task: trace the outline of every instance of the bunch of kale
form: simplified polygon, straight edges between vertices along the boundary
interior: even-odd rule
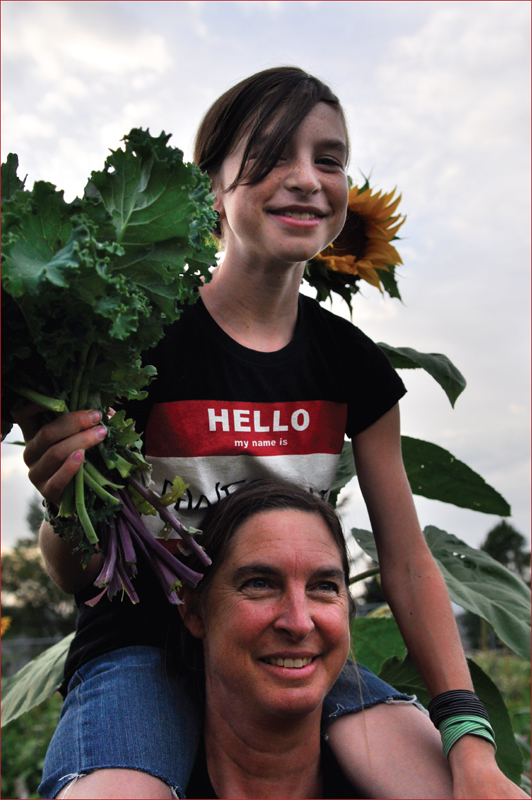
[[[164,327],[179,317],[181,304],[195,301],[201,281],[210,279],[210,268],[215,262],[215,246],[210,234],[216,223],[207,177],[194,165],[184,163],[182,151],[167,145],[170,135],[151,136],[148,131],[133,129],[124,139],[125,147],[111,152],[102,171],[93,172],[82,197],[68,204],[53,184],[39,180],[29,192],[17,175],[18,157],[11,153],[2,167],[2,440],[12,428],[11,409],[25,400],[34,401],[47,410],[45,419],[83,408],[99,408],[109,429],[105,442],[87,452],[84,464],[66,491],[54,527],[58,534],[75,542],[86,558],[103,549],[106,562],[95,583],[111,596],[123,588],[135,603],[138,599],[130,579],[136,574],[136,547],[148,557],[171,602],[179,602],[175,590],[181,578],[195,585],[201,576],[188,570],[146,530],[137,507],[147,500],[166,523],[176,529],[188,547],[198,551],[205,565],[211,562],[201,548],[166,508],[185,486],[177,481],[169,495],[159,499],[146,485],[149,468],[142,455],[140,438],[123,412],[108,417],[109,409],[122,401],[146,397],[144,388],[157,372],[152,366],[142,366],[141,354],[156,345],[164,333]]]

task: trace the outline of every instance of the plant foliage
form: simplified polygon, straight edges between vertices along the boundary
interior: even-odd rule
[[[123,588],[134,602],[138,601],[131,580],[136,573],[134,547],[149,548],[153,565],[171,602],[178,602],[174,590],[181,577],[193,583],[200,577],[187,571],[148,534],[124,484],[136,478],[141,485],[149,468],[140,451],[141,443],[132,423],[121,414],[109,417],[109,407],[125,399],[141,399],[156,369],[141,362],[141,355],[161,339],[165,326],[179,318],[183,303],[194,302],[200,282],[209,279],[211,266],[215,263],[215,247],[210,235],[215,223],[208,180],[195,165],[183,163],[183,152],[168,145],[169,135],[151,136],[148,131],[133,129],[124,139],[125,147],[111,152],[102,170],[93,172],[82,197],[68,204],[53,184],[38,180],[30,192],[16,176],[17,158],[13,153],[2,167],[5,193],[2,206],[2,276],[3,352],[2,437],[12,426],[11,411],[23,398],[36,402],[53,415],[86,408],[100,408],[109,431],[104,444],[88,452],[84,463],[66,491],[54,526],[57,533],[71,540],[80,536],[85,559],[103,547],[108,557],[96,584],[111,596]],[[195,550],[201,549],[178,523],[178,531]],[[144,499],[155,505],[159,501],[149,491]]]
[[[477,614],[487,621],[500,639],[524,659],[530,659],[530,589],[520,578],[483,551],[470,547],[455,536],[428,525],[424,531],[426,542],[443,575],[452,601],[464,608]],[[373,534],[369,531],[352,528],[352,534],[361,548],[374,560],[378,562],[378,554]]]

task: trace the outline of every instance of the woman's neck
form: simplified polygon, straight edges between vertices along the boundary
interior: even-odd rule
[[[322,796],[322,788],[320,764],[320,741],[319,737],[320,713],[304,720],[291,721],[281,720],[277,725],[255,726],[248,720],[244,723],[241,716],[233,712],[227,715],[217,714],[207,708],[205,728],[205,746],[209,776],[218,798],[317,798]]]
[[[220,266],[215,270],[211,281],[200,290],[202,299],[209,313],[221,328],[232,338],[244,346],[258,351],[271,352],[281,349],[287,345],[293,337],[297,320],[298,295],[305,264],[281,265],[239,263],[237,259],[226,256]]]

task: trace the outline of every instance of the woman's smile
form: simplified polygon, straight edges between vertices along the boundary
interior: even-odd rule
[[[273,656],[260,659],[264,663],[287,669],[296,669],[298,670],[311,664],[318,656],[310,657],[277,657]]]

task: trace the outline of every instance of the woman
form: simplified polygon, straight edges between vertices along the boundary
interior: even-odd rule
[[[423,539],[401,458],[398,401],[406,390],[380,350],[362,332],[298,293],[306,262],[339,234],[346,216],[348,138],[341,106],[327,86],[297,68],[276,68],[252,76],[224,94],[208,112],[197,135],[195,161],[211,176],[225,257],[194,307],[187,307],[150,359],[159,373],[147,401],[128,410],[145,434],[146,451],[158,490],[179,474],[190,484],[187,496],[176,504],[176,512],[197,526],[206,508],[248,480],[275,474],[326,495],[334,478],[345,434],[352,439],[358,477],[369,511],[379,551],[383,589],[431,696],[439,696],[448,717],[443,694],[454,689],[466,690],[465,712],[473,689],[444,583]],[[70,685],[62,723],[66,742],[75,737],[84,756],[65,774],[64,749],[55,741],[45,767],[44,796],[55,796],[68,781],[69,775],[91,773],[78,782],[99,797],[112,797],[109,779],[121,781],[118,797],[169,797],[169,787],[182,794],[194,755],[195,735],[178,733],[193,731],[198,714],[185,688],[168,688],[163,654],[173,622],[171,611],[143,569],[137,578],[139,606],[103,600],[93,609],[83,604],[97,592],[90,584],[101,567],[97,555],[85,571],[66,543],[44,524],[39,541],[50,576],[64,589],[75,594],[80,608],[78,631],[68,659],[64,686]],[[376,796],[428,797],[427,781],[436,796],[444,796],[448,786],[418,766],[431,762],[432,737],[414,708],[387,702],[402,699],[374,677],[371,689],[364,697],[366,715],[351,713],[334,722],[339,711],[360,711],[358,685],[346,680],[328,697],[331,747],[355,780],[366,768]],[[36,406],[17,417],[27,443],[25,457],[33,482],[49,503],[58,505],[65,487],[83,462],[84,452],[107,435],[98,411],[78,411],[40,428]],[[524,797],[499,771],[490,742],[466,734],[453,747],[449,757],[456,797]],[[177,691],[183,696],[177,711],[181,718],[168,737],[178,751],[163,752],[144,728],[132,729],[130,703],[144,706],[143,727],[159,707],[170,708]],[[87,723],[82,725],[76,701],[92,667],[100,681],[101,711],[87,705]],[[90,721],[105,715],[111,696],[116,730],[99,750]],[[140,651],[148,659],[151,682],[138,687]],[[146,743],[137,754],[134,744],[144,736]]]
[[[184,591],[184,603],[180,608],[187,631],[195,638],[182,649],[184,654],[196,653],[195,672],[206,694],[203,742],[187,791],[187,797],[361,797],[344,779],[326,743],[319,738],[323,700],[341,671],[349,651],[349,620],[355,606],[348,592],[349,566],[339,518],[324,500],[299,488],[274,481],[256,481],[241,488],[213,508],[204,521],[204,541],[214,561],[195,591]]]

